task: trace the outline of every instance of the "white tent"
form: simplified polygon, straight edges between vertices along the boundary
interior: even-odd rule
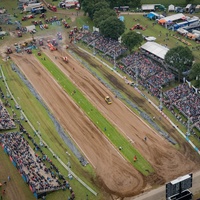
[[[4,31],[0,31],[0,36],[4,36],[8,33]]]
[[[34,25],[29,25],[31,26],[26,26],[27,32],[36,31],[36,26]]]
[[[171,15],[167,17],[163,18],[157,21],[162,24],[166,24],[165,23],[170,21],[171,22],[182,19],[185,19],[186,17],[184,14],[180,13],[172,15]]]
[[[37,0],[19,0],[20,3],[37,3]]]
[[[157,40],[156,39],[156,38],[151,36],[149,37],[145,37],[145,40],[149,41],[149,42]]]
[[[143,4],[141,7],[142,10],[145,11],[151,11],[155,10],[155,4]]]
[[[142,49],[162,59],[164,59],[166,54],[169,50],[168,48],[159,44],[155,42],[147,42],[141,46],[141,50]]]
[[[171,5],[168,6],[168,12],[173,11],[175,10],[175,6],[171,4]]]
[[[177,32],[181,34],[183,34],[183,35],[188,33],[188,31],[182,28],[178,28],[180,29],[177,29]]]

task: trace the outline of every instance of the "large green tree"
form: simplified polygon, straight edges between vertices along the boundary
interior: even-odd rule
[[[195,0],[186,0],[186,4],[192,4],[194,1]]]
[[[108,9],[109,8],[109,4],[105,1],[103,0],[95,4],[94,10],[94,14],[96,11],[99,11],[103,9]]]
[[[114,7],[125,6],[129,6],[133,8],[138,7],[139,7],[141,3],[140,4],[141,0],[108,0],[106,1],[110,3],[110,8],[113,9]]]
[[[123,35],[122,38],[122,43],[128,48],[130,52],[132,51],[134,47],[141,45],[141,44],[143,40],[143,39],[142,35],[137,33],[134,31],[129,31],[129,32]]]
[[[123,22],[120,20],[115,16],[110,16],[112,17],[108,17],[106,20],[102,21],[102,22],[99,27],[100,31],[100,33],[104,35],[106,37],[113,38],[111,39],[116,39],[116,40],[124,33],[125,29],[125,27],[124,22]]]
[[[82,8],[86,16],[87,13],[89,17],[92,18],[93,17],[93,13],[95,12],[93,12],[95,4],[95,0],[83,0],[82,3]]]
[[[200,87],[200,63],[194,63],[192,66],[191,70],[189,75],[191,79],[196,79],[197,87]]]
[[[99,28],[101,23],[109,17],[112,16],[118,17],[117,16],[115,11],[108,8],[105,9],[102,9],[98,11],[95,12],[94,15],[93,19],[95,27],[98,27]]]
[[[182,77],[182,73],[187,71],[191,69],[194,59],[194,57],[191,50],[187,47],[182,46],[178,46],[171,49],[166,53],[165,58],[165,62],[176,69],[177,69],[178,73],[178,78],[179,82]]]
[[[108,3],[104,0],[103,0],[99,2],[96,0],[83,0],[82,4],[82,8],[86,15],[87,13],[89,17],[93,20],[93,17],[95,12],[100,10],[102,9],[109,8],[109,3]]]
[[[105,0],[109,5],[109,6],[112,10],[114,7],[125,6],[130,6],[132,8],[140,7],[141,3],[141,0]],[[96,8],[95,7],[94,5],[99,2],[103,2],[102,1],[96,0],[81,0],[81,5],[83,9],[85,12],[86,13],[90,16],[91,16],[91,12],[93,12],[93,10],[91,10]],[[91,5],[93,5],[93,8],[92,7]]]

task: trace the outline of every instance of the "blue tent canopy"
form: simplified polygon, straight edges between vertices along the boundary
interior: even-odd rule
[[[120,16],[119,18],[123,23],[124,21],[124,16]]]
[[[149,12],[151,13],[147,14],[147,18],[152,19],[156,19],[160,16],[158,14],[154,12]]]

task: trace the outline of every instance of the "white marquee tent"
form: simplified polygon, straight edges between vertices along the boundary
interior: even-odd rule
[[[166,54],[169,50],[168,48],[159,44],[155,42],[147,42],[140,47],[141,49],[146,51],[162,59],[164,59]]]

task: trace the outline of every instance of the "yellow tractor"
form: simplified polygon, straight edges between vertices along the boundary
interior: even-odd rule
[[[110,105],[111,103],[112,105],[112,102],[109,96],[106,96],[105,99],[106,103]]]

